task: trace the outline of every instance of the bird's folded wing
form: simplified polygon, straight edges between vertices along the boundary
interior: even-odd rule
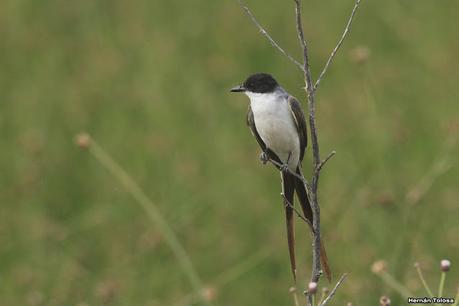
[[[292,96],[289,96],[287,101],[291,112],[296,125],[299,136],[300,144],[300,161],[302,161],[304,156],[304,152],[307,145],[307,127],[304,113],[302,109],[300,104],[296,98]]]

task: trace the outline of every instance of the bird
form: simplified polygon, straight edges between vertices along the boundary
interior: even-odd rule
[[[261,149],[260,159],[265,165],[270,159],[280,172],[285,211],[287,234],[291,271],[296,283],[295,235],[294,222],[294,195],[296,191],[304,217],[312,233],[313,216],[307,189],[303,180],[302,163],[307,145],[307,127],[304,113],[298,100],[281,87],[271,74],[265,73],[253,73],[241,84],[231,88],[231,92],[245,93],[250,101],[247,113],[247,124]],[[331,281],[331,273],[323,243],[321,240],[321,263],[328,280]]]

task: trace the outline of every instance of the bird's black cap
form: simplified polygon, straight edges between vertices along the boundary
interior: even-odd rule
[[[277,81],[269,74],[265,73],[255,73],[247,78],[243,84],[235,87],[231,89],[231,92],[243,92],[248,91],[256,93],[264,93],[273,92],[278,86]]]

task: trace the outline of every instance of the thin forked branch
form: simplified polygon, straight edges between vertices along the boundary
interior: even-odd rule
[[[300,180],[304,183],[307,188],[309,185],[306,179],[302,176],[291,170],[287,167],[286,170],[288,172]],[[268,157],[268,161],[272,163],[274,165],[278,167],[279,169],[285,167],[285,165],[283,165],[280,163]]]
[[[285,56],[301,70],[303,71],[303,65],[295,59],[278,44],[270,35],[261,25],[250,10],[242,1],[243,0],[238,0],[239,3],[242,8],[246,13],[248,16],[259,30],[263,36],[265,36],[271,44],[273,46],[281,53]]]
[[[291,203],[290,202],[282,192],[281,195],[281,196],[285,202],[285,205],[288,207],[292,208],[294,212],[295,212],[298,217],[308,224],[311,225],[310,221],[304,217],[301,213],[301,212],[298,211],[295,206]]]
[[[330,293],[324,300],[320,305],[320,306],[324,306],[324,305],[328,304],[328,303],[332,298],[335,294],[337,290],[341,285],[344,281],[348,275],[346,272],[345,274],[343,274],[335,286]]]
[[[361,0],[356,0],[355,4],[351,13],[344,31],[339,41],[331,53],[325,65],[316,82],[315,83],[313,90],[316,91],[316,90],[329,67],[337,53],[344,41],[351,27],[354,17],[359,6]]]
[[[336,151],[332,151],[323,161],[322,160],[317,169],[319,172],[325,164],[336,154]]]

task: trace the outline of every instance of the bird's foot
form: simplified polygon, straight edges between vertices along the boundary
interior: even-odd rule
[[[286,162],[287,163],[283,163],[280,168],[280,172],[281,171],[285,173],[289,172],[289,168],[288,166],[291,156],[292,153],[290,151]]]
[[[280,167],[280,171],[285,172],[283,173],[289,172],[289,169],[288,164],[282,164]]]
[[[264,166],[269,160],[269,158],[267,153],[266,152],[262,152],[260,155],[260,159]]]

